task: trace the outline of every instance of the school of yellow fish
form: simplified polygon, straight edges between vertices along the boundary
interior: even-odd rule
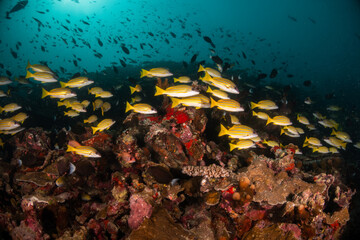
[[[186,76],[173,77],[174,85],[165,89],[155,86],[155,96],[165,95],[171,98],[173,108],[181,106],[200,108],[217,108],[223,111],[224,117],[228,115],[231,121],[231,126],[220,125],[219,136],[226,136],[231,139],[229,145],[230,151],[252,148],[265,144],[269,147],[281,146],[281,143],[270,139],[261,139],[253,128],[240,123],[237,113],[245,111],[245,104],[231,99],[231,94],[239,94],[238,88],[232,80],[222,77],[221,72],[209,67],[200,66],[198,72],[203,75],[198,79],[208,86],[206,92],[202,93],[191,85],[193,80]],[[348,133],[338,130],[340,126],[336,121],[327,118],[317,111],[313,115],[319,125],[332,129],[330,136],[322,138],[323,142],[319,139],[311,136],[311,131],[316,129],[315,124],[310,122],[306,116],[299,114],[292,116],[277,115],[276,111],[278,107],[274,101],[268,99],[264,99],[257,102],[248,103],[253,117],[264,120],[264,126],[271,124],[281,126],[280,135],[284,134],[292,138],[297,138],[305,134],[305,140],[302,147],[311,148],[313,152],[325,154],[338,153],[340,149],[345,150],[347,143],[353,143]],[[86,77],[80,76],[65,82],[60,81],[60,87],[49,90],[42,88],[42,98],[48,97],[58,99],[57,106],[64,109],[64,115],[73,118],[87,112],[87,108],[91,105],[95,113],[99,109],[102,116],[111,109],[111,104],[104,99],[113,97],[112,93],[99,87],[88,88],[88,94],[94,95],[96,99],[91,103],[87,100],[79,101],[75,90],[95,83]],[[15,134],[25,129],[21,125],[29,116],[23,112],[13,114],[22,107],[15,103],[10,103],[0,107],[0,114],[13,115],[0,120],[0,134]],[[42,83],[58,82],[56,74],[47,66],[27,63],[25,80],[31,78]],[[131,111],[141,114],[157,114],[157,110],[153,107],[146,103],[141,103],[142,99],[138,94],[126,103],[125,112]],[[116,122],[111,119],[98,120],[98,115],[94,114],[83,120],[84,124],[90,124],[94,134],[99,131],[107,130]],[[93,148],[88,146],[74,145],[68,145],[67,151],[87,157],[97,158],[102,156]],[[171,77],[174,75],[166,68],[154,68],[149,70],[141,69],[140,78],[156,78]],[[138,84],[130,87],[130,94],[142,92],[142,87]],[[0,77],[0,86],[9,84],[13,81],[6,77]],[[340,107],[332,105],[327,108],[328,111],[340,111]],[[7,97],[8,93],[1,90],[0,97]],[[311,98],[306,98],[304,104],[312,104]],[[353,146],[360,149],[360,142],[356,142]],[[0,137],[0,147],[4,144]],[[297,122],[295,127],[291,119]],[[265,86],[272,91],[272,86]],[[299,149],[296,154],[302,154]],[[306,129],[301,128],[302,124]],[[328,147],[322,144],[327,143]]]

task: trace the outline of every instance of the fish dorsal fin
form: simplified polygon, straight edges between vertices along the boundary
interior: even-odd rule
[[[81,146],[81,144],[74,140],[70,140],[68,144],[69,145],[75,148]]]

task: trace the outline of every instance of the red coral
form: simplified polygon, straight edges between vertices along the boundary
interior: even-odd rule
[[[330,224],[330,227],[335,231],[340,228],[340,225],[337,219],[334,223]]]
[[[95,143],[100,145],[102,144],[106,141],[112,138],[111,137],[111,136],[105,133],[101,132],[97,132],[93,137],[87,140],[82,142],[83,144],[87,146],[92,146],[92,148]]]
[[[285,167],[285,171],[290,171],[294,169],[295,168],[295,164],[293,163],[291,163],[286,169]]]
[[[181,124],[189,121],[190,120],[188,114],[185,113],[180,111],[178,111],[174,113],[174,116],[178,124]]]

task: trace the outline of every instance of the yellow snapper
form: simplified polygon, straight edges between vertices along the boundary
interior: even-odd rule
[[[50,73],[46,72],[38,72],[32,73],[28,71],[27,70],[26,78],[32,78],[37,81],[39,81],[43,83],[48,83],[55,82],[59,81]]]
[[[130,105],[130,103],[128,102],[126,102],[126,108],[125,112],[127,112],[131,110],[137,113],[146,114],[155,114],[157,113],[156,109],[149,105],[148,104],[140,103],[134,105]]]
[[[348,143],[352,143],[352,141],[349,134],[345,132],[339,131],[335,131],[333,128],[332,131],[331,135],[335,135],[335,136],[343,141]]]
[[[106,129],[107,130],[114,124],[115,124],[116,121],[114,121],[111,119],[105,119],[98,123],[99,124],[95,127],[92,127],[93,133],[94,134],[98,131],[102,131]]]
[[[135,92],[141,92],[142,91],[142,87],[138,84],[134,87],[130,86],[131,95],[132,94]]]
[[[230,147],[230,151],[233,151],[235,149],[246,149],[255,147],[255,143],[253,141],[249,140],[239,140],[237,143],[233,144],[230,143],[229,145]]]
[[[244,125],[235,125],[228,129],[227,129],[222,125],[220,125],[220,131],[218,136],[228,135],[230,138],[241,139],[250,139],[258,136],[252,128],[248,126]]]
[[[326,119],[326,117],[321,114],[322,113],[316,112],[312,114],[314,115],[313,116],[318,119],[321,120]]]
[[[94,94],[92,95],[98,94],[104,91],[102,88],[98,87],[94,87],[90,89],[88,89],[88,93],[90,94]]]
[[[107,91],[103,91],[94,95],[96,96],[95,97],[105,98],[109,98],[113,96],[113,94],[111,92]]]
[[[131,102],[132,104],[135,103],[140,102],[142,100],[141,96],[137,95],[135,97],[131,98]]]
[[[291,126],[288,126],[292,128],[288,128],[284,127],[281,129],[281,131],[280,135],[284,134],[290,137],[297,138],[295,137],[300,137],[300,135],[297,131],[295,127]]]
[[[342,109],[338,106],[334,105],[329,105],[331,106],[327,107],[327,110],[330,111],[339,111]]]
[[[31,65],[29,61],[28,61],[26,69],[27,71],[30,67],[34,72],[42,72],[49,73],[53,75],[54,75],[54,72],[48,67],[44,65],[38,64],[33,64]]]
[[[155,77],[168,77],[173,75],[168,69],[162,68],[152,68],[154,69],[147,70],[143,69],[141,70],[141,74],[140,78],[146,77],[145,76],[150,78]]]
[[[0,97],[7,97],[8,95],[2,90],[0,90]]]
[[[308,145],[318,146],[316,147],[322,146],[322,145],[319,139],[314,137],[306,137],[304,141],[303,147],[310,146]]]
[[[61,87],[63,88],[67,87],[72,88],[79,88],[90,85],[90,84],[94,83],[94,81],[90,80],[86,77],[76,77],[78,78],[74,78],[68,81],[67,83],[63,82],[60,81]]]
[[[92,123],[96,121],[98,120],[96,119],[98,119],[96,115],[91,115],[89,118],[84,120],[84,123]]]
[[[0,120],[0,130],[10,130],[20,127],[20,124],[11,119],[7,118],[8,119],[4,119]]]
[[[19,76],[21,77],[15,77],[15,79],[13,79],[21,84],[26,85],[26,84],[30,84],[30,82],[23,76]]]
[[[325,154],[329,153],[329,149],[328,148],[324,146],[319,146],[321,147],[317,147],[313,148],[313,152],[318,152],[324,154]]]
[[[81,146],[73,147],[69,145],[68,144],[67,152],[72,152],[82,156],[96,158],[100,158],[101,156],[97,151],[97,150],[89,146]]]
[[[18,127],[10,130],[0,130],[0,134],[14,135],[19,132],[23,131],[25,128],[22,127]]]
[[[298,127],[296,127],[296,131],[297,130],[299,134],[304,134],[305,133],[303,129]]]
[[[94,111],[101,108],[102,104],[103,106],[103,101],[100,99],[96,99],[93,103],[93,111]]]
[[[70,108],[78,112],[86,112],[86,110],[82,104],[81,103],[76,101],[77,102],[70,103]]]
[[[243,109],[240,104],[236,101],[231,99],[220,99],[217,103],[214,99],[210,98],[211,103],[210,107],[212,108],[216,106],[217,107],[222,110],[228,111],[231,112],[239,112],[244,111],[244,107]]]
[[[315,130],[316,130],[316,127],[312,124],[308,124],[310,125],[306,125],[306,126],[310,131]]]
[[[252,102],[250,103],[251,105],[251,109],[257,108],[265,110],[273,110],[278,109],[278,106],[275,104],[276,103],[270,100],[263,100],[256,103]]]
[[[2,111],[7,112],[13,112],[22,108],[22,107],[17,104],[18,103],[11,103],[4,106],[5,107],[0,107],[0,113],[4,112]]]
[[[202,65],[200,65],[198,71],[198,72],[202,72],[204,71],[210,75],[210,76],[215,77],[221,77],[221,73],[218,71],[209,67],[204,68]]]
[[[49,96],[52,98],[56,98],[63,99],[74,97],[77,95],[70,90],[71,89],[63,88],[56,88],[49,91],[46,91],[43,87],[42,92],[42,98],[46,98],[44,97]]]
[[[221,99],[230,99],[230,98],[226,92],[219,90],[215,89],[211,89],[209,86],[206,92],[211,93],[212,95]]]
[[[74,110],[69,110],[68,112],[64,112],[65,117],[66,116],[73,117],[79,116],[79,112],[78,112]]]
[[[0,76],[0,85],[5,85],[13,83],[12,82],[8,77],[4,76]]]
[[[64,106],[67,108],[70,108],[72,103],[77,102],[78,102],[76,99],[72,98],[68,99],[66,99],[62,101],[58,101],[57,105],[59,106],[57,107]]]
[[[339,149],[341,148],[345,150],[346,149],[346,145],[347,143],[335,137],[327,137],[329,138],[324,138],[324,141],[330,145]]]
[[[330,119],[324,119],[320,121],[317,122],[327,128],[333,128],[337,129],[338,127],[338,125],[334,120]]]
[[[104,115],[104,112],[106,112],[110,110],[111,108],[111,104],[107,102],[103,102],[105,103],[101,106],[102,116]]]
[[[23,123],[29,116],[25,113],[21,112],[17,114],[16,115],[11,117],[11,119],[17,122]]]
[[[330,147],[329,150],[329,152],[335,154],[335,153],[339,153],[340,152],[336,149],[338,148],[332,147]]]
[[[260,119],[267,120],[269,117],[269,115],[263,112],[257,112],[257,113],[254,111],[252,111],[253,116],[255,116]]]
[[[275,147],[275,146],[279,147],[281,145],[277,142],[272,140],[265,140],[261,143],[263,143],[270,147]]]
[[[192,80],[188,77],[186,76],[182,76],[178,78],[174,78],[174,83],[178,82],[181,83],[190,83],[191,81]]]
[[[309,105],[313,103],[311,99],[309,98],[311,97],[307,97],[304,101],[305,104]]]
[[[310,123],[308,119],[304,116],[302,116],[298,114],[297,117],[298,122],[299,122],[305,125],[309,125]]]
[[[81,103],[85,109],[86,108],[89,106],[90,102],[91,101],[86,100],[83,100]]]
[[[270,116],[267,120],[266,126],[267,125],[271,123],[273,123],[275,125],[283,126],[287,126],[292,125],[292,123],[288,117],[284,116],[280,116],[282,115],[278,116],[273,117],[275,118],[270,118]]]
[[[199,94],[194,96],[178,99],[180,98],[171,98],[172,102],[172,108],[173,108],[181,104],[181,105],[190,107],[201,108],[209,108],[210,106],[210,99],[205,96],[201,94]]]
[[[358,149],[360,149],[360,142],[358,142],[353,145],[353,146]]]
[[[212,77],[207,73],[204,74],[206,75],[202,78],[200,79],[202,80],[206,83],[209,83],[214,86],[226,92],[230,93],[239,94],[238,88],[237,87],[234,82],[231,81],[231,80],[220,77]]]
[[[155,96],[162,95],[166,95],[172,97],[186,97],[193,96],[198,94],[200,93],[192,88],[194,87],[187,85],[175,85],[177,86],[172,86],[165,89],[165,90],[160,88],[157,86],[155,86],[156,90],[154,97]]]

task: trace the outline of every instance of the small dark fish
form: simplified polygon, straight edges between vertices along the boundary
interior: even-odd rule
[[[118,74],[118,70],[115,65],[114,67],[113,65],[113,69],[116,74]]]
[[[226,63],[224,64],[222,72],[225,72],[229,69],[233,67],[233,66],[228,63],[229,62],[224,62]]]
[[[188,67],[188,63],[184,61],[182,62],[184,67],[187,68]]]
[[[270,78],[275,78],[277,76],[278,72],[276,69],[273,69],[270,74]]]
[[[210,38],[206,36],[204,36],[203,39],[210,44],[212,44],[210,45],[214,48],[216,48],[216,47]]]
[[[303,85],[307,87],[309,87],[310,86],[312,82],[309,80],[307,80],[303,82]]]
[[[251,60],[252,64],[255,65],[256,65],[255,61],[253,60]]]
[[[211,59],[217,64],[222,65],[223,64],[223,60],[218,56],[210,56]]]
[[[79,72],[76,73],[70,78],[73,79],[81,76],[81,73]]]
[[[71,23],[70,20],[66,19],[66,22],[70,24]]]
[[[64,73],[65,73],[65,68],[61,67],[60,68],[61,72]]]
[[[70,31],[68,27],[67,27],[62,24],[61,25],[62,27],[68,31]]]
[[[28,4],[28,0],[24,1],[19,1],[11,10],[6,13],[6,18],[9,19],[10,19],[10,18],[9,14],[15,12],[16,12],[24,8],[26,8],[24,7]]]
[[[129,54],[130,53],[129,49],[124,46],[121,47],[124,53]]]
[[[61,38],[66,45],[68,45],[67,40],[61,37]]]
[[[201,65],[205,65],[206,61],[204,60],[201,61],[197,64]]]
[[[101,48],[103,46],[103,42],[98,38],[97,39],[98,43]]]
[[[43,26],[45,25],[39,20],[33,17],[34,20],[38,23],[38,27]]]
[[[172,32],[169,33],[171,34],[173,38],[176,38],[176,34]]]
[[[293,78],[295,76],[292,74],[287,74],[288,79],[289,78]]]
[[[313,19],[309,17],[308,16],[309,21],[310,21],[314,24],[316,24],[316,21]]]
[[[126,67],[127,65],[124,60],[120,59],[120,62],[123,67]]]
[[[6,74],[9,76],[12,76],[12,73],[8,70],[6,70]]]
[[[104,56],[100,53],[96,53],[95,55],[94,53],[94,56],[100,59]]]
[[[76,60],[73,60],[74,65],[77,67],[78,67],[78,64]]]
[[[87,25],[91,25],[89,23],[83,20],[81,20],[81,22]]]
[[[148,44],[152,49],[153,47],[149,42]]]
[[[244,59],[248,59],[247,58],[246,54],[242,51],[242,55]]]
[[[261,80],[267,77],[267,74],[263,73],[260,73],[257,78],[257,80]]]
[[[288,15],[288,18],[293,21],[296,22],[297,22],[297,19],[295,17]]]
[[[147,33],[151,36],[153,36],[155,35],[151,32],[149,32]]]
[[[165,37],[165,41],[168,45],[170,43],[168,39],[166,38]]]
[[[10,51],[12,55],[15,59],[18,57],[17,53],[10,48]]]
[[[43,46],[41,46],[41,49],[44,53],[45,51],[45,47]]]
[[[191,59],[190,62],[193,63],[195,62],[198,55],[199,54],[194,54]]]
[[[0,64],[0,68],[2,68],[3,70],[4,66],[1,62]]]
[[[335,97],[335,93],[333,92],[334,93],[329,93],[325,95],[325,98],[328,99],[333,99]]]

